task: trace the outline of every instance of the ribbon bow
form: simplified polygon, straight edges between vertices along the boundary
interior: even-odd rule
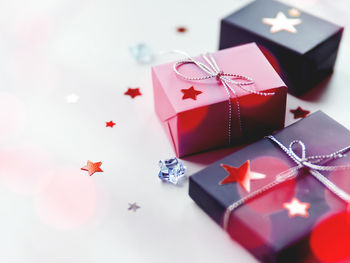
[[[229,123],[228,128],[229,144],[231,144],[231,129],[232,125],[231,121],[232,115],[231,92],[236,99],[235,102],[239,125],[238,125],[240,134],[242,134],[242,124],[240,110],[240,106],[237,94],[234,86],[238,87],[249,93],[258,95],[263,96],[271,96],[275,94],[274,92],[260,92],[245,88],[248,86],[254,84],[254,82],[252,78],[243,75],[228,73],[223,72],[219,67],[214,58],[212,54],[208,53],[201,56],[207,63],[207,64],[197,61],[186,53],[182,51],[175,50],[174,52],[184,55],[187,59],[180,60],[173,65],[173,69],[176,74],[186,80],[193,81],[199,81],[214,78],[223,85],[225,89],[229,99]],[[201,77],[197,77],[187,76],[183,74],[178,71],[178,67],[184,64],[194,64],[204,72],[207,74]],[[236,81],[241,80],[243,81]]]
[[[299,175],[298,171],[303,168],[307,168],[310,174],[318,180],[334,194],[344,201],[346,202],[350,202],[350,195],[341,189],[321,173],[323,171],[334,171],[350,169],[350,165],[335,166],[331,166],[324,164],[317,164],[321,162],[325,163],[326,162],[345,157],[344,153],[350,150],[350,145],[330,154],[310,156],[306,157],[306,146],[301,140],[295,140],[291,142],[288,148],[285,146],[277,139],[271,135],[266,137],[278,145],[297,165],[285,171],[280,173],[276,176],[275,180],[235,202],[230,205],[226,210],[224,216],[224,228],[227,229],[231,212],[246,202],[274,187],[282,183],[295,178]],[[301,146],[301,156],[296,153],[293,147],[295,145]]]

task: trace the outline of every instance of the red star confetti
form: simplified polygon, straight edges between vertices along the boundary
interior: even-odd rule
[[[310,208],[310,204],[301,202],[296,198],[294,197],[289,203],[285,203],[284,202],[283,207],[288,210],[289,214],[289,218],[290,216],[292,218],[296,216],[307,217],[309,216],[309,214],[307,210]]]
[[[248,159],[246,162],[239,167],[238,168],[224,164],[220,164],[226,171],[229,175],[220,182],[219,184],[223,185],[226,184],[231,183],[238,182],[241,186],[244,189],[248,192],[250,192],[250,180],[262,179],[266,177],[266,175],[264,174],[253,172],[250,169],[250,162]]]
[[[82,167],[81,170],[89,171],[88,172],[89,176],[91,176],[96,172],[103,172],[103,171],[100,167],[102,164],[102,162],[98,162],[94,163],[90,161],[88,161],[86,166]]]
[[[139,210],[140,206],[137,205],[135,201],[134,203],[130,204],[129,202],[129,206],[128,210],[136,212],[138,208]]]
[[[310,111],[302,109],[303,108],[299,107],[298,108],[294,110],[290,110],[291,113],[294,114],[294,119],[301,118],[305,118],[310,112]]]
[[[128,89],[124,94],[124,95],[128,95],[132,98],[134,99],[135,97],[140,96],[142,95],[139,89],[140,88],[128,88]]]
[[[176,31],[177,29],[177,32],[181,33],[185,33],[187,30],[187,28],[183,26],[179,26],[181,27],[177,27]]]
[[[114,121],[108,121],[110,122],[106,122],[106,127],[110,127],[113,128],[113,126],[117,123],[112,122]]]
[[[192,85],[189,89],[183,89],[180,91],[184,94],[182,98],[183,100],[191,98],[191,99],[196,100],[196,98],[200,93],[201,95],[202,91],[197,90],[196,91]]]

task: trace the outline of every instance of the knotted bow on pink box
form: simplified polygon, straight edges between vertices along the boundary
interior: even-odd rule
[[[252,43],[219,51],[209,55],[192,58],[188,56],[179,61],[155,66],[152,69],[152,75],[154,91],[155,110],[165,129],[178,157],[230,144],[237,145],[262,137],[277,129],[283,128],[284,123],[287,88],[283,82],[256,45]]]

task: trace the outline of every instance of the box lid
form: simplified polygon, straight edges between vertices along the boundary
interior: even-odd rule
[[[277,1],[269,0],[265,0],[263,1],[255,1],[225,18],[224,21],[232,24],[262,37],[292,50],[300,54],[304,54],[311,50],[344,28],[329,22]]]
[[[161,114],[163,121],[171,118],[180,113],[193,109],[207,106],[225,101],[228,101],[229,97],[224,87],[214,78],[209,80],[193,81],[187,81],[176,74],[173,69],[174,62],[158,65],[152,68],[153,73],[157,78],[165,94],[168,98],[171,105],[170,110],[166,111]],[[285,87],[284,83],[254,42],[243,45],[218,51],[212,54],[220,69],[225,73],[239,74],[250,77],[254,80],[254,84],[249,86],[248,89],[262,92],[281,87]],[[188,76],[198,77],[199,76],[205,76],[205,73],[194,64],[187,64],[177,68],[180,72]],[[180,90],[192,88],[203,93],[196,95],[196,99],[183,99],[184,93]],[[251,94],[232,84],[238,96],[243,96]],[[194,59],[203,63],[207,64],[201,56],[194,57]]]

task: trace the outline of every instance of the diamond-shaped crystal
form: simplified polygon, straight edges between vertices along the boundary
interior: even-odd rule
[[[161,180],[164,181],[169,182],[173,184],[178,184],[185,179],[185,176],[186,168],[176,157],[168,159],[162,160],[159,161],[159,163],[160,171],[158,175]]]
[[[154,54],[151,48],[147,45],[143,43],[138,43],[133,45],[129,47],[132,56],[134,57],[137,62],[144,64],[152,62],[154,58]]]

